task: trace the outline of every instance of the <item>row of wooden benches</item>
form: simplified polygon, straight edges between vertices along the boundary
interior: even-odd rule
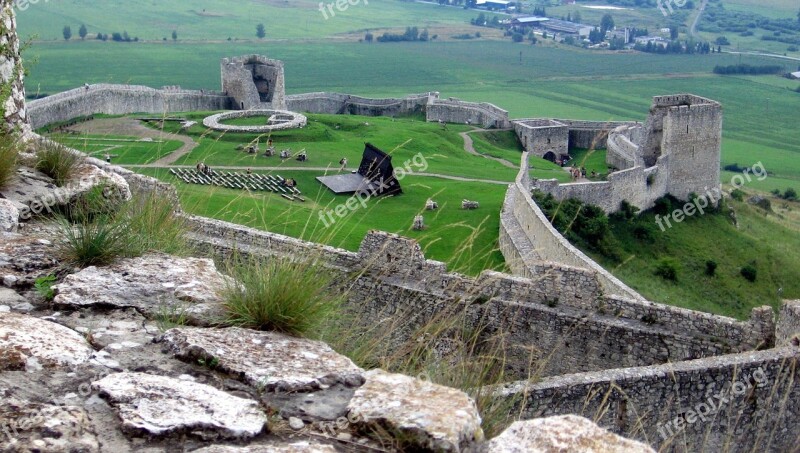
[[[305,199],[301,196],[302,192],[298,188],[294,187],[286,186],[286,180],[279,175],[265,175],[254,173],[223,172],[211,170],[208,172],[200,172],[195,170],[183,169],[170,169],[170,173],[188,184],[208,185],[242,190],[259,191],[264,191],[276,193],[289,200],[305,202]]]

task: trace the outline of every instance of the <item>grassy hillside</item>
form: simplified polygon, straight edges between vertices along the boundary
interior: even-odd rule
[[[795,213],[800,204],[790,202],[787,207],[768,211],[747,203],[730,200],[717,212],[696,213],[681,222],[664,220],[664,212],[671,212],[684,204],[673,199],[672,206],[657,214],[657,208],[634,217],[615,215],[609,216],[607,233],[598,240],[596,225],[572,214],[571,204],[552,203],[546,198],[540,203],[549,215],[560,215],[555,224],[576,245],[620,279],[649,299],[681,307],[745,319],[754,307],[769,305],[777,309],[783,299],[800,298],[800,282],[797,278],[797,270],[800,265],[800,233]],[[749,281],[741,271],[749,266],[755,269],[755,280]],[[772,198],[773,205],[785,204]]]

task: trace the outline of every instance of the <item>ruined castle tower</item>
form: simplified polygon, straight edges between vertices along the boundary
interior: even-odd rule
[[[655,97],[644,131],[644,135],[640,145],[640,155],[646,167],[652,167],[661,156],[666,156],[668,172],[667,192],[680,199],[687,199],[692,192],[700,195],[708,190],[720,186],[720,176],[722,119],[722,105],[712,100],[688,94]]]
[[[257,109],[273,109],[286,110],[284,66],[282,61],[270,59],[257,55],[239,57],[222,59],[221,63],[222,85],[222,91],[232,98],[236,109],[246,110]]]
[[[17,36],[15,14],[13,8],[14,4],[13,0],[2,0],[0,14],[0,108],[2,112],[2,129],[6,132],[19,132],[26,134],[31,131],[28,125],[25,103],[25,93],[23,81],[24,71],[19,50],[19,40]]]

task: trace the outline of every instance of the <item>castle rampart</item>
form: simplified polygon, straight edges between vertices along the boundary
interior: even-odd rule
[[[673,452],[700,451],[750,452],[755,451],[793,451],[800,443],[795,417],[800,411],[800,388],[797,378],[800,349],[791,347],[740,354],[727,355],[660,365],[575,374],[549,378],[534,384],[523,381],[503,386],[498,393],[519,407],[525,419],[567,413],[583,415],[594,420],[602,426],[653,445],[659,451]]]
[[[292,111],[327,114],[348,114],[366,116],[404,116],[424,113],[427,105],[434,99],[438,98],[438,93],[429,93],[410,95],[403,98],[396,98],[374,99],[339,93],[318,92],[293,95],[286,96],[287,109]]]
[[[448,123],[470,124],[476,126],[487,128],[507,129],[511,127],[511,123],[509,119],[508,112],[492,104],[486,103],[475,103],[462,101],[454,98],[450,98],[445,100],[437,99],[428,104],[426,117],[427,121],[438,121]]]
[[[99,84],[72,90],[29,102],[28,109],[31,125],[35,129],[55,123],[67,121],[78,117],[101,113],[115,115],[138,113],[161,114],[191,111],[210,111],[232,109],[230,98],[218,92],[193,90],[183,90],[176,88],[155,89],[143,86],[126,85]]]

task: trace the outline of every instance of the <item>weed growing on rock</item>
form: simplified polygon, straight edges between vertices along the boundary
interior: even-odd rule
[[[37,150],[37,159],[35,168],[50,177],[53,178],[57,186],[61,187],[65,185],[70,178],[76,173],[78,166],[85,160],[82,156],[72,152],[64,146],[56,143],[47,141],[40,144]]]
[[[315,262],[297,261],[274,257],[262,262],[254,259],[241,259],[235,260],[227,266],[227,273],[235,280],[222,290],[227,317],[226,322],[231,325],[261,330],[272,330],[298,336],[308,336],[314,334],[325,321],[338,313],[342,300],[341,296],[332,289],[334,278],[332,274]]]
[[[11,137],[7,135],[0,135],[0,189],[6,186],[10,183],[16,172],[18,155],[18,146],[15,140]]]

